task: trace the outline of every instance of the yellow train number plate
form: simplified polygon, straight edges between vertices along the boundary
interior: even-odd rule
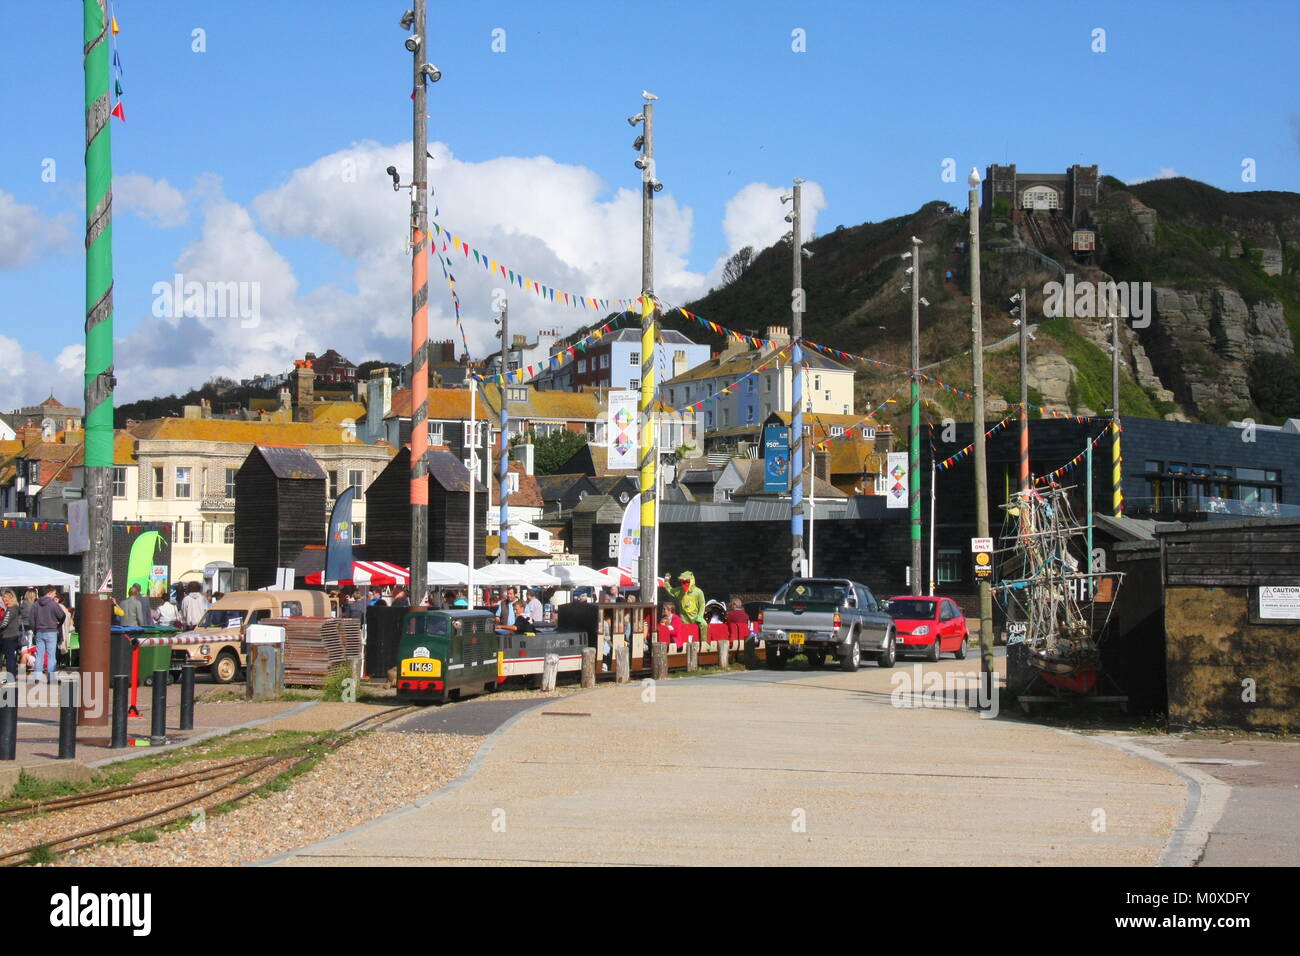
[[[789,643],[801,645],[805,643],[806,635],[804,632],[791,632],[789,635]]]
[[[436,677],[441,676],[440,660],[413,658],[403,660],[401,667],[401,677]]]

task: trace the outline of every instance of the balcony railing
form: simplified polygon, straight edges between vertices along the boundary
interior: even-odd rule
[[[201,500],[200,511],[207,513],[233,513],[235,509],[235,499],[222,496],[206,496]]]

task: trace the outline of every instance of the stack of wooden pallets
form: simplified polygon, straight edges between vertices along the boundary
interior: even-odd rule
[[[267,619],[266,624],[285,628],[284,661],[284,681],[286,685],[309,686],[322,686],[330,671],[346,664],[347,660],[342,629],[338,627],[339,619],[294,617],[294,618]]]

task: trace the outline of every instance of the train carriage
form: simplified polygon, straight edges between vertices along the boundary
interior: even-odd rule
[[[414,609],[404,616],[398,654],[397,699],[418,702],[440,702],[492,690],[503,677],[501,653],[493,615],[487,611]]]

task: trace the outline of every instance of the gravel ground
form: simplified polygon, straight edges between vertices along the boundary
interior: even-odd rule
[[[360,737],[324,759],[309,772],[295,779],[287,790],[249,799],[235,811],[207,817],[203,833],[191,828],[160,833],[154,843],[126,841],[118,845],[97,847],[59,860],[61,865],[128,866],[232,866],[255,862],[332,835],[414,801],[448,783],[463,771],[484,738],[441,734],[409,734],[377,731]]]

